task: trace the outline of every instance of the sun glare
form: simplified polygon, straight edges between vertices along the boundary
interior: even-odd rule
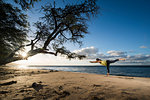
[[[22,57],[25,57],[23,58],[27,57],[27,53],[26,52],[22,52],[24,53],[21,53]]]

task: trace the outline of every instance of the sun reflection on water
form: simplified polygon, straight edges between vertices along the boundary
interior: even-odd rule
[[[30,68],[26,65],[18,65],[18,68],[21,69],[28,69]]]
[[[18,65],[17,68],[20,69],[40,69],[36,67],[31,66],[33,67],[26,65]]]

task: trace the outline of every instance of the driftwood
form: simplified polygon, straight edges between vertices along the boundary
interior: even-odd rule
[[[11,82],[7,82],[0,84],[0,86],[10,85],[15,84],[18,82],[16,81],[9,81]]]

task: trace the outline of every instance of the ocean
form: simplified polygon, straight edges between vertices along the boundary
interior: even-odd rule
[[[74,72],[88,73],[101,74],[106,74],[107,72],[107,68],[104,66],[35,66],[31,65],[33,66],[17,66],[21,68],[23,68],[24,67],[28,69],[28,68],[30,69],[31,68],[36,69],[51,70],[65,71]],[[139,66],[141,65],[134,66],[136,65],[132,66],[116,66],[112,65],[114,66],[110,66],[110,75],[120,76],[124,76],[139,77],[150,77],[150,66],[141,66],[143,65]]]

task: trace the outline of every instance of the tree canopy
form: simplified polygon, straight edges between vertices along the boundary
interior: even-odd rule
[[[26,15],[21,12],[21,10],[20,10],[16,7],[14,7],[10,4],[5,3],[1,0],[0,1],[0,64],[3,63],[7,62],[9,57],[11,60],[13,56],[14,57],[16,52],[19,47],[20,49],[20,46],[24,45],[24,44],[27,40],[27,31],[28,23],[26,19]]]
[[[14,2],[20,5],[21,5],[22,9],[26,10],[32,8],[33,7],[35,2],[42,1],[40,0],[14,0]]]
[[[40,18],[42,20],[37,21],[34,25],[36,28],[36,30],[34,39],[30,40],[30,44],[24,44],[27,39],[26,40],[27,34],[26,35],[27,29],[26,31],[27,24],[26,15],[23,14],[17,7],[13,7],[9,4],[5,4],[4,2],[1,2],[1,12],[3,16],[0,17],[2,19],[0,23],[1,23],[0,30],[1,37],[0,37],[2,44],[1,44],[3,48],[0,50],[4,53],[3,54],[0,59],[2,59],[0,62],[5,60],[4,57],[7,58],[9,57],[10,60],[5,61],[6,63],[21,59],[25,59],[18,54],[18,56],[16,52],[22,49],[26,46],[31,46],[31,50],[29,51],[27,56],[26,59],[31,56],[35,55],[39,53],[53,54],[53,55],[57,56],[58,53],[64,55],[66,55],[69,59],[78,57],[80,59],[84,58],[86,56],[82,55],[78,55],[74,53],[72,53],[64,47],[64,44],[68,42],[74,43],[78,43],[80,46],[82,43],[81,39],[88,33],[88,29],[87,22],[92,17],[96,15],[98,11],[98,7],[96,4],[96,0],[85,0],[77,4],[68,4],[64,6],[66,7],[55,7],[55,5],[51,4],[43,6],[42,7],[41,9],[44,14],[44,16]],[[21,2],[21,0],[14,0],[17,2]],[[6,6],[7,8],[9,10],[6,10]],[[34,0],[32,1],[36,1],[38,0]],[[25,1],[27,0],[22,0]]]

